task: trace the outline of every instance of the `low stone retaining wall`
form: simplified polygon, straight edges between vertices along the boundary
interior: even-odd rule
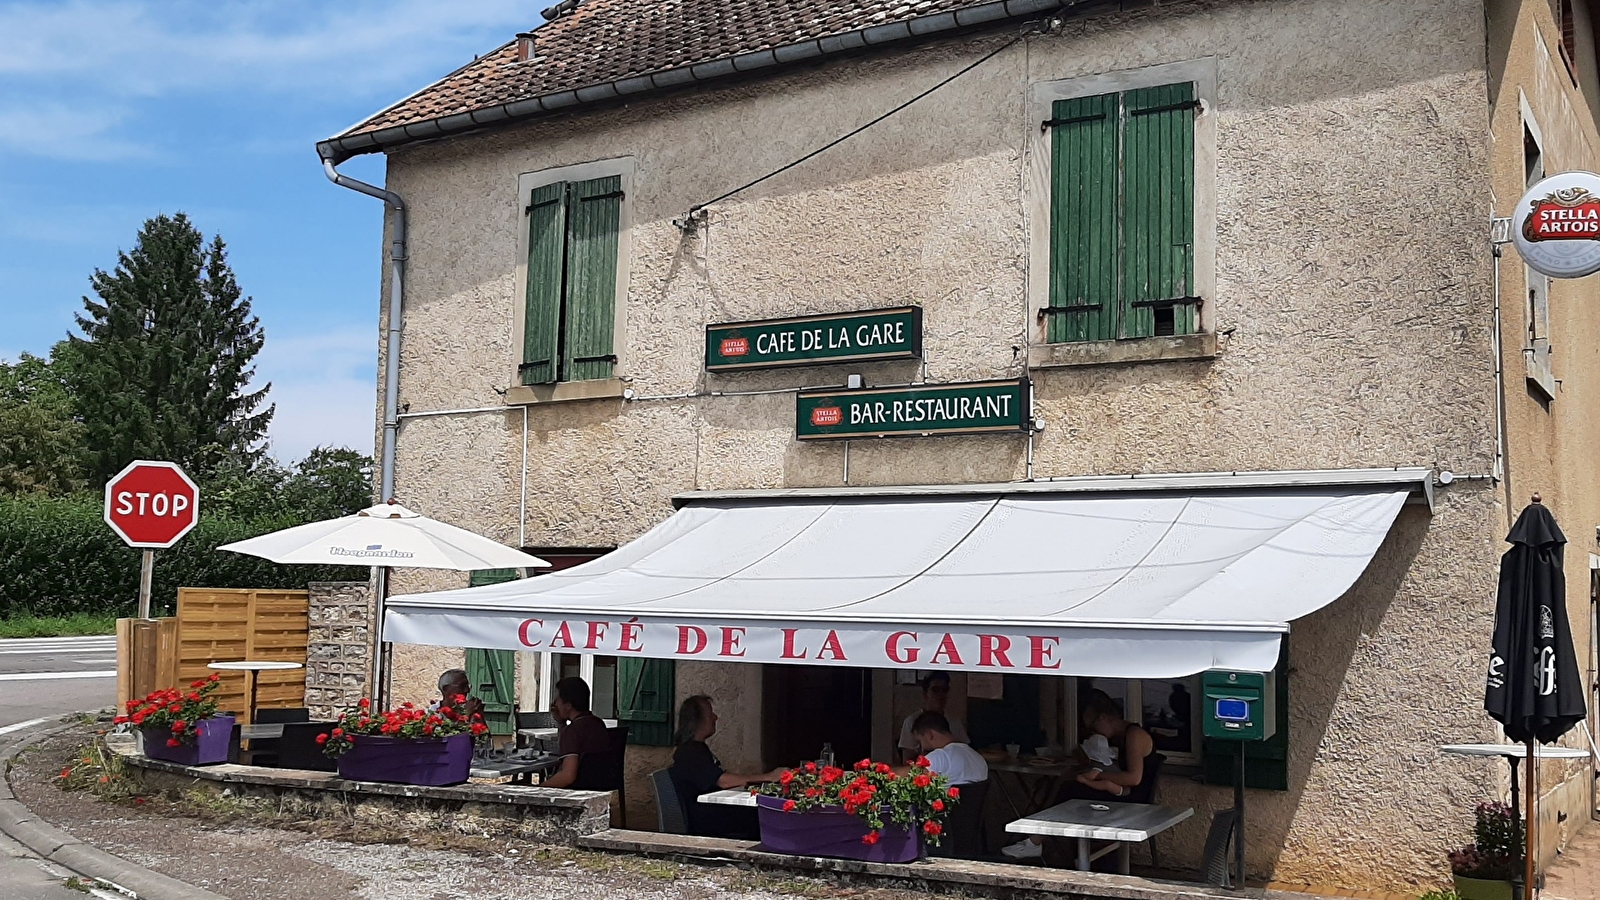
[[[867,885],[941,895],[998,900],[1314,900],[1310,895],[1257,888],[1229,889],[1137,877],[981,861],[927,858],[906,865],[780,854],[767,851],[756,842],[621,830],[609,830],[575,840],[579,848],[651,856],[695,862],[720,861],[776,872],[797,872],[833,879],[853,887]]]
[[[181,794],[199,790],[245,802],[257,800],[279,812],[309,817],[334,816],[378,828],[414,831],[442,831],[475,836],[511,836],[538,841],[567,843],[610,828],[610,797],[608,793],[522,786],[471,783],[449,787],[428,787],[348,781],[329,773],[226,764],[192,767],[151,759],[127,749],[118,751],[140,783],[150,791]]]

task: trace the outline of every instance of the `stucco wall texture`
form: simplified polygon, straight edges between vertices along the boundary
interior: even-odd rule
[[[1498,525],[1503,531],[1536,491],[1557,517],[1569,540],[1566,556],[1569,618],[1580,659],[1592,658],[1591,559],[1600,548],[1594,526],[1600,522],[1600,480],[1594,476],[1594,450],[1600,446],[1600,306],[1595,278],[1553,281],[1549,289],[1551,360],[1557,387],[1554,399],[1543,398],[1525,380],[1524,348],[1529,327],[1527,271],[1510,244],[1500,260],[1507,438],[1507,479],[1502,487],[1508,519]],[[1491,173],[1494,216],[1510,216],[1525,189],[1524,127],[1536,135],[1547,174],[1573,170],[1600,171],[1600,135],[1594,115],[1594,97],[1581,94],[1560,57],[1560,34],[1549,2],[1490,2],[1489,89],[1492,140]],[[1547,861],[1596,806],[1590,763],[1541,763],[1540,791],[1544,798],[1540,846]],[[1585,749],[1588,741],[1575,729],[1561,743]],[[1593,62],[1587,46],[1578,54]],[[1580,71],[1580,84],[1593,82]]]
[[[668,517],[672,494],[692,490],[841,484],[846,447],[794,440],[792,393],[708,397],[709,392],[779,391],[862,373],[869,384],[1020,376],[1035,329],[1028,285],[1031,141],[1032,84],[1209,57],[1217,74],[1215,198],[1217,290],[1205,300],[1222,345],[1216,359],[1031,371],[1045,431],[1034,438],[1035,476],[1420,465],[1487,474],[1495,458],[1491,259],[1483,236],[1492,198],[1483,6],[1465,0],[1192,3],[1068,24],[1062,33],[1031,37],[871,130],[710,210],[708,225],[687,235],[671,224],[695,204],[772,171],[914,95],[1008,37],[971,38],[394,152],[388,182],[411,205],[410,255],[400,394],[411,413],[498,406],[515,377],[519,174],[632,156],[632,256],[618,371],[638,396],[404,420],[398,442],[397,497],[424,513],[525,546],[619,546]],[[1407,890],[1444,883],[1446,847],[1466,839],[1471,805],[1499,791],[1492,765],[1440,757],[1438,743],[1495,739],[1479,695],[1507,497],[1488,481],[1441,488],[1435,515],[1408,506],[1366,575],[1346,598],[1296,624],[1291,642],[1291,791],[1249,793],[1251,875],[1357,889]],[[926,312],[924,360],[727,375],[701,371],[705,323],[898,305],[920,304]],[[1023,479],[1027,447],[1019,436],[854,441],[848,449],[850,484],[963,483]],[[760,757],[761,683],[757,666],[680,666],[679,695],[704,690],[717,698],[724,728],[713,744],[731,768],[767,769]],[[1179,864],[1196,864],[1210,810],[1231,804],[1231,792],[1172,777],[1161,784],[1160,801],[1197,807],[1194,823],[1162,837],[1164,854]],[[422,695],[460,651],[402,647],[396,661],[396,687]],[[399,573],[396,593],[464,584],[464,575]]]

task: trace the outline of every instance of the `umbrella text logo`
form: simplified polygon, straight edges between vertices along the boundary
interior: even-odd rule
[[[1541,647],[1539,663],[1540,687],[1539,692],[1541,696],[1550,696],[1556,692],[1557,684],[1557,677],[1555,653],[1554,647]]]
[[[361,549],[354,549],[335,546],[329,548],[330,555],[346,557],[370,558],[407,559],[415,556],[412,552],[394,549],[385,550],[381,544],[373,544]]]
[[[1505,664],[1504,659],[1497,654],[1492,656],[1488,672],[1488,683],[1490,688],[1498,688],[1503,687],[1503,672]]]

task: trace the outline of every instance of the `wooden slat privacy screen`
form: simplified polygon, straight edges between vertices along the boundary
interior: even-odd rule
[[[207,663],[219,661],[250,660],[306,663],[308,634],[308,592],[303,590],[267,590],[180,588],[178,594],[178,676],[181,686],[213,674]],[[257,706],[263,708],[288,708],[305,706],[305,670],[301,669],[263,672],[258,675]],[[220,709],[245,714],[245,677],[243,672],[222,672],[218,696]]]

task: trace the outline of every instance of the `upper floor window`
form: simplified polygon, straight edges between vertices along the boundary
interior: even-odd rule
[[[1050,132],[1049,285],[1045,335],[1048,342],[1099,341],[1197,333],[1201,328],[1199,292],[1196,287],[1195,168],[1195,117],[1201,106],[1194,81],[1055,100],[1045,126]]]
[[[623,228],[623,176],[608,175],[597,178],[546,183],[526,190],[527,257],[523,323],[522,357],[518,370],[521,384],[530,385],[612,378],[618,361],[616,348],[619,246]]]

